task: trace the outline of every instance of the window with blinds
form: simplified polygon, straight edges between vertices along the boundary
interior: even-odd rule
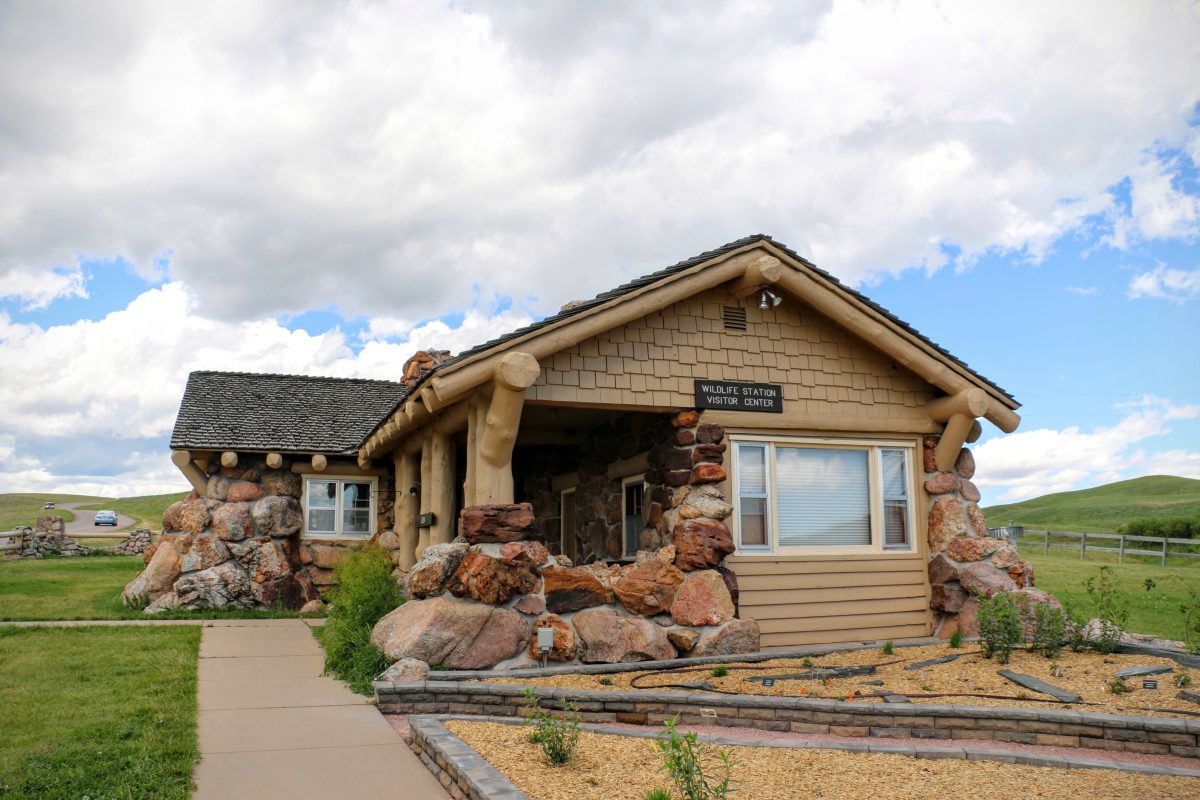
[[[735,441],[735,471],[737,547],[742,552],[806,551],[908,550],[912,547],[909,449],[859,442],[836,446],[780,441]]]

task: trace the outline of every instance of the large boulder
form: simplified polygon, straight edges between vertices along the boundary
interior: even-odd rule
[[[465,555],[446,586],[451,593],[458,597],[469,596],[478,601],[492,605],[506,604],[513,596],[535,592],[539,586],[540,580],[535,567],[523,550],[517,558],[501,558],[493,557],[472,550]]]
[[[231,554],[225,543],[211,532],[206,532],[193,536],[190,546],[183,555],[181,563],[181,572],[186,573],[209,569],[230,559]]]
[[[312,565],[322,569],[333,569],[348,557],[351,551],[349,547],[327,544],[312,543],[308,547]]]
[[[500,557],[507,559],[524,559],[535,565],[541,565],[546,564],[550,561],[551,555],[549,551],[542,543],[535,541],[506,542],[500,546]]]
[[[227,503],[214,511],[211,516],[210,529],[218,538],[224,541],[240,541],[254,535],[254,526],[251,514],[251,504],[239,502],[237,503]]]
[[[279,470],[272,470],[263,473],[260,479],[261,486],[268,494],[297,498],[301,497],[301,481],[300,476],[289,471]]]
[[[390,666],[378,676],[378,680],[403,682],[422,681],[426,680],[429,670],[429,665],[423,661],[412,658],[403,658]]]
[[[944,496],[938,498],[931,506],[928,519],[928,538],[929,552],[936,553],[944,551],[949,542],[955,538],[967,535],[966,522],[963,513],[962,502],[955,496]]]
[[[552,647],[545,657],[550,661],[563,662],[570,661],[574,658],[577,647],[577,638],[574,630],[569,622],[554,614],[547,614],[537,619],[532,625],[528,652],[530,657],[534,659],[539,659],[543,657],[537,643],[537,631],[542,628],[551,628],[554,632],[554,638]]]
[[[239,480],[230,483],[228,487],[226,498],[228,502],[235,502],[254,501],[259,499],[263,494],[261,487],[256,483],[245,480]]]
[[[142,572],[126,585],[120,597],[126,605],[142,605],[157,598],[170,590],[181,572],[181,556],[173,545],[167,542],[159,545],[150,561]]]
[[[1003,542],[997,539],[962,536],[953,539],[948,542],[945,553],[950,559],[960,562],[967,562],[980,561],[998,550]]]
[[[945,583],[931,585],[931,599],[930,604],[932,608],[950,613],[960,611],[970,596],[957,580]]]
[[[253,504],[252,516],[259,534],[275,537],[286,537],[299,533],[303,524],[303,515],[298,501],[293,498],[274,495],[267,495]]]
[[[198,498],[185,501],[179,513],[179,524],[182,531],[193,535],[201,533],[209,527],[210,517],[208,507],[204,500]]]
[[[966,509],[971,528],[974,532],[976,536],[983,537],[990,536],[983,512],[975,502],[969,502]]]
[[[676,525],[672,532],[672,543],[676,548],[675,566],[682,570],[706,569],[718,565],[723,559],[734,551],[733,539],[727,526],[721,522],[702,519],[690,519]]]
[[[978,596],[1003,591],[1011,591],[1017,588],[1015,583],[1008,574],[985,562],[974,562],[961,567],[959,571],[959,580],[961,584],[970,594]]]
[[[690,573],[676,592],[670,611],[672,619],[680,626],[702,626],[719,625],[734,617],[734,608],[732,600],[722,575],[714,570],[703,570]]]
[[[410,570],[406,579],[406,586],[411,596],[421,598],[439,595],[445,590],[446,583],[458,567],[470,546],[464,543],[449,543],[428,546],[423,552],[421,559]]]
[[[1020,587],[1031,587],[1035,585],[1034,569],[1032,564],[1026,560],[1020,560],[1019,562],[1011,566],[1007,570],[1010,578]]]
[[[382,618],[373,629],[371,640],[390,659],[415,658],[430,664],[438,664],[455,669],[481,669],[491,667],[520,653],[526,646],[529,636],[529,625],[518,612],[477,603],[452,600],[444,597],[410,601]]]
[[[732,619],[719,628],[702,634],[691,652],[692,656],[704,656],[745,654],[757,652],[760,647],[760,633],[758,623],[752,619]]]
[[[623,663],[674,658],[676,653],[667,636],[665,629],[645,618],[626,618],[609,609],[593,608],[578,612],[571,620],[580,642],[579,657],[584,663]]]
[[[955,471],[964,479],[969,479],[973,478],[976,470],[976,464],[972,453],[968,448],[963,448],[958,455],[954,467]]]
[[[924,481],[924,487],[926,492],[932,495],[941,495],[955,493],[959,488],[959,480],[957,476],[950,472],[940,472]]]
[[[256,605],[252,592],[252,583],[246,572],[237,562],[230,560],[204,570],[184,574],[175,582],[174,591],[178,599],[177,607],[188,609],[203,609],[233,607],[250,608]]]
[[[586,567],[548,567],[541,571],[545,582],[544,591],[547,610],[552,613],[561,614],[607,604],[613,602],[612,593]]]
[[[1001,540],[998,546],[988,559],[988,562],[1000,569],[1006,570],[1020,563],[1021,559],[1016,547],[1008,542]]]
[[[180,532],[183,530],[182,523],[182,516],[186,501],[182,500],[171,504],[164,510],[163,517],[163,530],[169,532]]]
[[[459,521],[459,533],[470,544],[482,543],[507,542],[529,539],[529,533],[535,521],[534,509],[530,503],[468,506],[461,511]]]
[[[732,512],[732,504],[726,500],[719,486],[710,484],[693,487],[684,487],[689,490],[683,501],[678,507],[679,516],[685,519],[691,519],[703,517],[719,521],[726,519]]]
[[[675,627],[667,629],[668,640],[674,645],[681,654],[690,653],[694,648],[701,635],[691,628]]]
[[[669,563],[665,563],[657,558],[651,558],[636,565],[615,584],[613,591],[616,597],[626,609],[634,613],[651,616],[669,611],[674,601],[676,591],[684,580],[684,573]]]

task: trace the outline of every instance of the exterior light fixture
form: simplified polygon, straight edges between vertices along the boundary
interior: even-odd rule
[[[782,298],[767,288],[763,287],[760,291],[760,296],[759,309],[765,309],[777,307],[782,303]]]
[[[545,669],[548,654],[553,649],[555,632],[553,628],[547,627],[537,629],[537,636],[536,640],[538,649],[542,656],[542,665]]]

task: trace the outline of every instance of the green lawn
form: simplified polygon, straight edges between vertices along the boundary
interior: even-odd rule
[[[138,521],[133,527],[142,527],[157,531],[162,530],[162,515],[166,508],[174,502],[184,499],[188,492],[102,500],[89,505],[81,506],[82,509],[93,510],[109,509],[134,518]]]
[[[1188,566],[1159,566],[1157,562],[1149,563],[1137,557],[1126,557],[1124,563],[1118,564],[1115,555],[1088,553],[1087,560],[1079,561],[1078,555],[1063,551],[1053,551],[1048,555],[1043,555],[1039,546],[1019,547],[1023,556],[1034,565],[1036,586],[1075,606],[1090,617],[1094,609],[1084,587],[1088,578],[1098,574],[1101,565],[1106,564],[1113,568],[1119,585],[1130,600],[1131,613],[1128,628],[1134,632],[1179,640],[1183,634],[1183,617],[1179,608],[1191,588],[1200,590],[1200,561]],[[1146,579],[1154,581],[1153,588],[1146,590]]]
[[[191,794],[191,773],[198,759],[196,731],[196,676],[200,627],[21,628],[0,626],[0,792],[6,800],[184,800]]]
[[[104,499],[92,496],[52,494],[10,493],[0,495],[0,531],[8,531],[18,526],[34,527],[38,516],[44,514],[56,514],[69,522],[75,519],[74,513],[61,509],[50,511],[43,511],[44,502],[96,502]]]
[[[1094,533],[1116,533],[1119,526],[1137,519],[1176,517],[1200,517],[1200,480],[1168,476],[1147,476],[1077,491],[1055,493],[1017,503],[983,508],[989,527],[1015,524],[1038,530],[1057,530]]]
[[[131,619],[147,618],[140,611],[122,606],[120,592],[143,568],[142,558],[123,556],[92,556],[80,558],[56,558],[0,562],[0,621],[96,620]],[[189,611],[175,610],[159,614],[157,618],[263,618],[296,617],[298,613],[279,610],[223,610]]]

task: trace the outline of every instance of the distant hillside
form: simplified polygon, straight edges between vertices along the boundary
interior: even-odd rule
[[[1149,476],[1082,490],[1051,494],[1018,503],[983,508],[989,526],[1014,524],[1036,529],[1093,532],[1114,532],[1120,525],[1138,519],[1173,517],[1200,517],[1200,480],[1169,476]]]
[[[162,529],[162,514],[169,505],[186,497],[188,492],[170,494],[108,499],[91,505],[81,506],[81,509],[93,510],[110,509],[137,519],[137,527],[147,527],[156,531]]]
[[[18,493],[0,494],[0,531],[7,531],[19,525],[33,526],[41,513],[56,514],[69,521],[74,520],[75,516],[71,511],[62,508],[44,512],[42,508],[45,502],[66,503],[80,503],[80,508],[90,510],[111,509],[135,518],[138,527],[149,527],[154,530],[160,530],[162,514],[168,505],[187,496],[186,492],[171,494],[114,499],[102,497],[44,493]]]

